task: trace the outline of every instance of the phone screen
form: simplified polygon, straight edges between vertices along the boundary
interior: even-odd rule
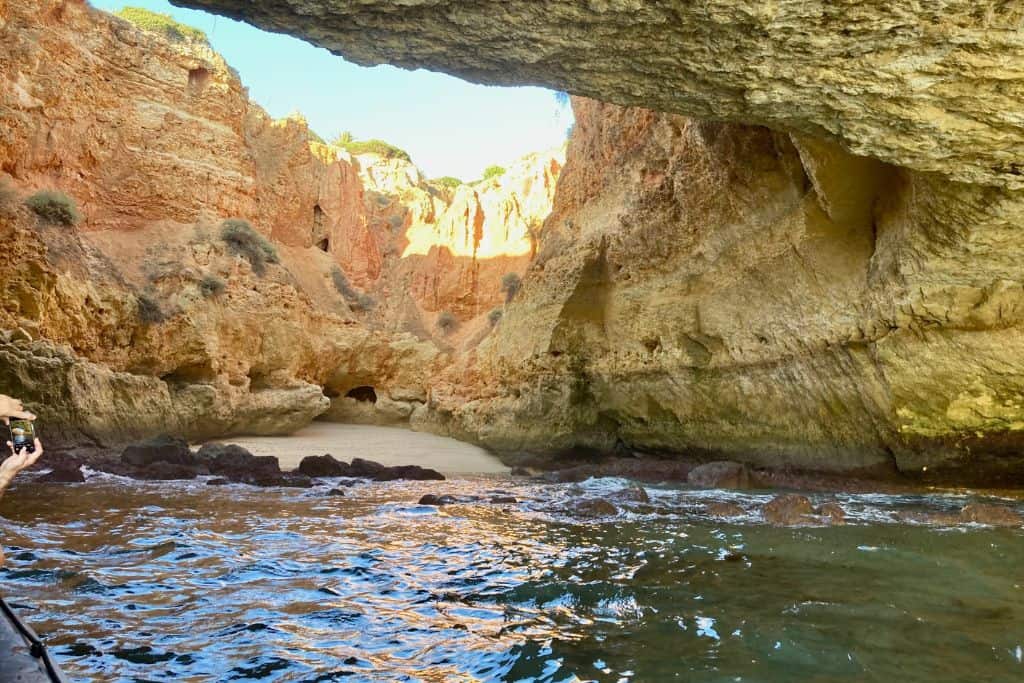
[[[11,419],[10,422],[11,440],[14,446],[15,454],[24,449],[31,453],[35,451],[34,445],[35,431],[33,423],[29,420]]]

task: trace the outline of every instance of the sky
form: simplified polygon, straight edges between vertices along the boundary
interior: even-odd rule
[[[527,153],[561,145],[572,122],[571,110],[557,103],[553,91],[531,87],[510,88],[475,85],[447,75],[420,70],[408,71],[386,66],[367,68],[355,65],[322,49],[288,36],[266,32],[243,23],[199,11],[177,8],[165,0],[90,0],[93,6],[113,13],[126,5],[141,7],[173,16],[178,21],[205,30],[212,45],[238,72],[252,99],[277,119],[299,110],[316,133],[329,140],[342,131],[351,131],[356,139],[380,138],[406,150],[428,177],[455,176],[467,182],[480,177],[484,168],[493,164],[504,165]]]

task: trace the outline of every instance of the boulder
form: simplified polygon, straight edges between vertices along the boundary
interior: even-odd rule
[[[458,502],[455,496],[447,495],[425,494],[417,503],[421,505],[436,506],[441,506],[451,504]]]
[[[195,479],[198,473],[195,466],[180,464],[169,462],[162,462],[158,461],[143,467],[137,467],[129,475],[136,479],[143,480],[178,480]]]
[[[495,495],[490,498],[490,503],[495,504],[514,504],[518,502],[514,496],[508,495]]]
[[[1006,506],[987,504],[968,504],[960,511],[960,519],[967,523],[975,523],[1003,527],[1018,527],[1024,524],[1024,520],[1018,512]]]
[[[731,461],[716,461],[697,466],[690,471],[687,476],[687,482],[692,486],[703,488],[716,488],[745,489],[751,487],[751,477],[747,467],[739,463]]]
[[[829,501],[819,506],[815,512],[830,524],[835,525],[841,525],[845,524],[845,511],[840,504],[834,501]]]
[[[47,457],[48,462],[44,464],[51,466],[51,471],[39,477],[37,481],[43,483],[81,483],[85,481],[85,477],[81,470],[81,462],[71,456],[65,455],[61,455],[57,457]]]
[[[135,467],[146,467],[156,463],[167,463],[186,466],[194,465],[196,461],[185,439],[168,435],[161,435],[150,439],[127,446],[122,453],[121,460],[123,464]]]
[[[346,495],[343,489],[337,488],[332,488],[326,492],[325,496],[336,497],[343,497]]]
[[[716,502],[707,504],[706,508],[706,512],[709,516],[725,518],[732,517],[738,517],[746,514],[744,509],[740,506],[736,504],[723,502]]]
[[[348,470],[347,476],[372,479],[376,481],[413,480],[419,480],[423,481],[430,480],[442,481],[446,478],[435,470],[414,465],[393,466],[389,467],[376,462],[359,458],[354,458]]]
[[[814,511],[810,500],[805,496],[797,494],[784,494],[777,496],[766,505],[763,511],[765,520],[772,525],[781,526],[791,526],[809,524],[815,521],[812,516]]]
[[[330,454],[316,456],[307,456],[303,458],[298,467],[298,471],[303,474],[310,477],[334,477],[353,476],[349,474],[350,469],[349,465],[336,459]]]
[[[236,482],[254,483],[260,485],[278,485],[266,482],[279,481],[282,476],[278,460],[275,456],[255,456],[247,450],[238,445],[209,443],[202,446],[195,456],[198,463],[205,466],[211,474],[221,476]]]
[[[607,500],[598,498],[584,498],[567,501],[564,511],[575,517],[586,518],[595,518],[613,516],[618,514],[618,508],[612,503]]]
[[[643,503],[650,503],[650,496],[642,486],[637,485],[627,487],[613,493],[609,497],[610,500],[620,503],[626,502]]]

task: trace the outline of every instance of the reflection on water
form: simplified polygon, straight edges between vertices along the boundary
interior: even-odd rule
[[[958,507],[963,499],[943,497],[848,496],[842,499],[853,518],[845,527],[776,529],[748,520],[736,525],[707,519],[694,512],[708,494],[664,489],[618,518],[579,523],[554,514],[572,488],[483,479],[436,483],[359,484],[342,497],[326,497],[321,490],[271,490],[175,483],[126,483],[103,477],[81,486],[24,486],[2,499],[8,566],[2,573],[2,590],[43,635],[73,680],[118,681],[450,681],[454,680],[603,681],[1024,681],[1024,532],[976,527],[940,529],[881,522],[898,506]],[[424,492],[482,494],[497,487],[512,491],[520,503],[457,505],[438,510],[415,504]],[[763,496],[720,493],[720,497],[752,508]],[[591,493],[622,484],[605,480],[585,483]]]

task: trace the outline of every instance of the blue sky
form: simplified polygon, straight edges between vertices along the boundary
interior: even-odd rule
[[[276,118],[297,110],[304,114],[312,129],[327,139],[347,129],[358,139],[382,138],[408,151],[414,161],[430,178],[449,174],[468,181],[480,177],[484,168],[492,164],[505,164],[524,154],[562,144],[572,119],[571,111],[558,105],[551,91],[539,88],[500,88],[471,84],[447,75],[423,71],[407,71],[387,66],[364,68],[291,37],[261,31],[243,23],[201,12],[174,7],[164,0],[91,0],[92,6],[113,12],[127,5],[143,7],[166,14],[206,32],[212,44],[240,74],[253,99]]]

